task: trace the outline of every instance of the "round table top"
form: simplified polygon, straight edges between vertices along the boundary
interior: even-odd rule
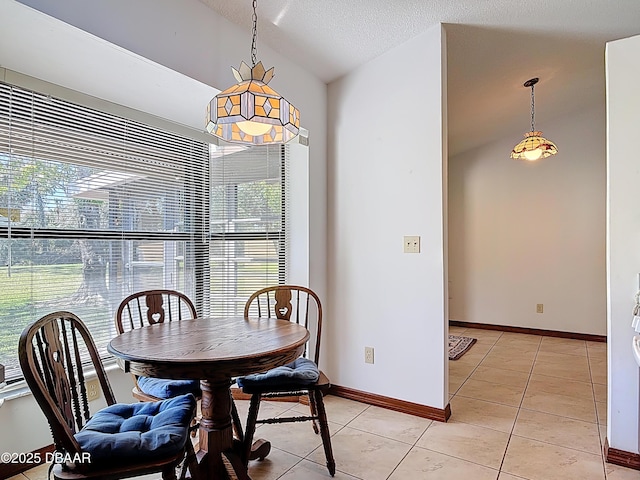
[[[264,371],[294,360],[304,352],[304,346],[309,337],[309,331],[302,326],[285,320],[261,318],[226,317],[222,318],[202,318],[160,323],[131,330],[113,338],[108,346],[108,351],[118,358],[118,362],[125,370],[135,374],[153,377],[180,379],[230,377]]]

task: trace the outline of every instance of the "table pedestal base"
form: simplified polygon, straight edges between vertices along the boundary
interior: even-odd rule
[[[230,378],[224,378],[219,380],[209,379],[201,381],[202,398],[201,403],[202,417],[200,421],[199,440],[199,451],[197,455],[199,464],[199,471],[197,477],[205,479],[243,479],[250,480],[246,467],[241,460],[240,454],[234,446],[232,419],[232,400],[230,388],[232,382]]]
[[[242,453],[245,447],[239,440],[234,440],[233,434],[232,399],[230,387],[232,383],[230,378],[220,380],[201,380],[202,399],[201,403],[202,417],[200,421],[199,438],[199,450],[196,455],[198,462],[198,471],[195,477],[205,479],[228,480],[232,479],[245,480],[251,480],[247,472],[247,466],[242,460]],[[248,460],[262,460],[270,453],[271,443],[263,439],[254,440]]]

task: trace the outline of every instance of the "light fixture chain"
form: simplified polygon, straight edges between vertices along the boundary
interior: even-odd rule
[[[535,100],[534,102],[534,85],[531,85],[531,132],[535,131],[534,124]]]
[[[253,23],[252,32],[252,39],[251,52],[252,66],[255,66],[257,62],[257,49],[256,45],[257,41],[257,0],[253,0],[253,14],[252,19]]]

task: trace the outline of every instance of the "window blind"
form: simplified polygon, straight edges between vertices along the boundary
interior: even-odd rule
[[[17,342],[23,327],[54,310],[70,310],[86,322],[102,354],[106,355],[106,344],[114,336],[113,315],[121,299],[132,292],[152,288],[170,288],[184,292],[195,302],[199,315],[224,315],[241,312],[242,299],[259,287],[283,281],[285,268],[284,183],[286,171],[286,147],[218,147],[175,133],[0,82],[0,268],[0,363],[6,366],[7,380],[21,378],[17,357]]]
[[[103,354],[107,343],[114,335],[113,314],[120,300],[134,290],[163,287],[176,289],[194,295],[197,243],[206,244],[206,211],[202,208],[204,187],[207,183],[208,145],[191,139],[15,86],[0,83],[0,263],[5,270],[0,277],[0,289],[4,292],[0,301],[0,362],[6,365],[8,379],[21,376],[17,363],[17,340],[23,327],[52,310],[70,310],[85,321]]]
[[[211,287],[212,294],[210,310],[213,315],[242,315],[245,302],[254,291],[265,286],[284,283],[286,276],[285,250],[287,243],[285,224],[286,205],[285,184],[288,168],[288,146],[277,145],[248,148],[234,146],[223,148],[212,146],[211,163],[211,242],[209,247]]]

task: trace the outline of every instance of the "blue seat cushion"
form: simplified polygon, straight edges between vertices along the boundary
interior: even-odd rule
[[[264,373],[253,374],[236,379],[239,387],[254,387],[267,386],[272,387],[282,385],[309,385],[315,383],[319,377],[319,370],[316,364],[311,360],[304,358],[298,358],[293,362],[286,365],[274,368]]]
[[[166,399],[185,394],[191,393],[195,396],[201,396],[200,384],[199,380],[177,380],[143,377],[137,377],[137,383],[140,389],[145,393],[161,399]]]
[[[118,459],[124,460],[161,458],[176,454],[182,450],[189,437],[189,426],[195,412],[196,400],[192,394],[187,394],[156,402],[141,402],[133,404],[114,404],[97,412],[75,436],[83,452],[89,452],[92,463]]]

